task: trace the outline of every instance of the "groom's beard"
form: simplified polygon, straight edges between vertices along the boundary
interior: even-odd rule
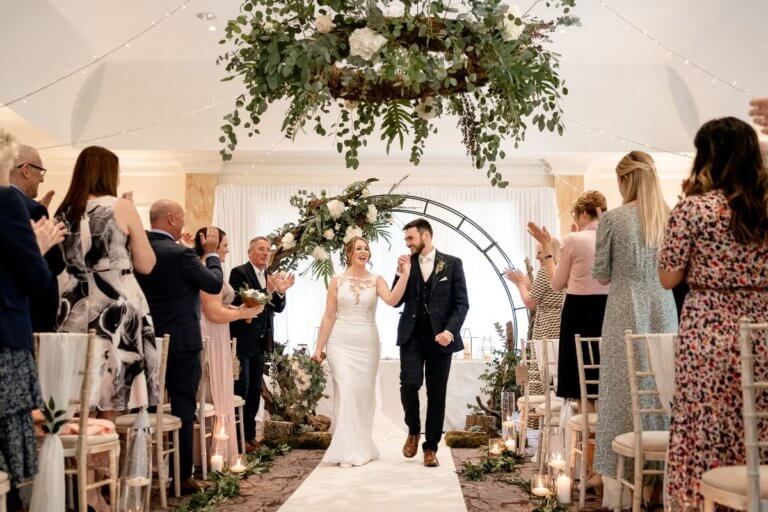
[[[423,243],[414,243],[414,245],[410,247],[411,254],[415,255],[421,253],[425,246],[426,245],[422,242]]]

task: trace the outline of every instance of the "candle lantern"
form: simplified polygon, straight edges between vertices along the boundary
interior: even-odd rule
[[[148,509],[152,471],[151,467],[152,461],[152,450],[149,417],[145,407],[139,413],[129,435],[130,441],[124,464],[124,477],[121,482],[122,490],[120,494],[120,511],[143,512]]]
[[[552,495],[552,482],[550,477],[545,473],[541,474],[533,474],[531,481],[531,492],[534,496],[541,497],[548,497]]]
[[[489,439],[488,452],[488,457],[496,457],[501,455],[504,450],[504,444],[501,438],[493,437]]]

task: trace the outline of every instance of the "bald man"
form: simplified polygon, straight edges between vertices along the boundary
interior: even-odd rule
[[[10,187],[15,190],[27,209],[31,219],[36,221],[43,217],[50,218],[48,207],[53,195],[52,191],[46,194],[40,203],[34,199],[38,196],[39,185],[43,182],[46,170],[42,164],[41,158],[37,150],[27,145],[20,145],[18,157],[15,161],[9,176]],[[59,294],[56,276],[63,271],[66,265],[60,246],[56,245],[46,253],[45,258],[53,278],[47,291],[43,294],[32,299],[29,305],[34,332],[55,332],[59,300]]]
[[[196,395],[201,375],[200,354],[202,347],[202,339],[200,327],[200,291],[217,295],[223,286],[223,272],[216,249],[219,241],[218,231],[212,227],[207,230],[208,235],[200,238],[206,254],[203,265],[193,249],[177,243],[184,227],[184,211],[178,203],[162,199],[151,206],[149,215],[152,229],[147,234],[158,261],[149,275],[136,275],[149,304],[157,336],[170,335],[170,346],[167,364],[166,387],[170,400],[172,414],[182,420],[180,435],[180,476],[182,492],[186,494],[193,493],[205,486],[192,477],[193,469],[193,425],[196,408]]]

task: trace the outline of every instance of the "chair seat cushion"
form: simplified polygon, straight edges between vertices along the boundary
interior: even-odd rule
[[[669,441],[669,431],[643,431],[641,443],[643,451],[663,452],[666,451]],[[613,442],[627,449],[631,449],[634,447],[635,437],[635,432],[629,432],[616,436]]]
[[[136,414],[128,414],[124,415],[118,416],[115,421],[116,426],[122,429],[131,427],[135,423],[137,416]],[[178,417],[174,416],[169,413],[163,413],[163,428],[169,428],[177,424],[181,427],[181,421]],[[150,426],[154,427],[157,421],[155,413],[148,414]]]
[[[110,434],[105,434],[86,437],[88,446],[97,446],[103,444],[119,441],[119,437],[117,433],[108,433]],[[78,436],[76,435],[63,435],[59,436],[62,442],[64,448],[73,448],[77,446]]]
[[[532,394],[528,396],[528,404],[535,404],[544,403],[545,399],[545,394]],[[552,394],[550,398],[551,403],[562,403],[563,399]],[[525,396],[522,396],[517,399],[518,406],[521,406],[521,404],[525,404],[526,402]]]
[[[743,496],[747,496],[747,470],[745,465],[727,466],[717,468],[707,471],[702,475],[701,480],[704,483],[730,493]],[[768,465],[760,465],[760,489],[761,499],[768,499]]]
[[[579,428],[583,425],[583,414],[577,414],[570,417],[568,421],[569,426]],[[595,427],[597,423],[597,413],[587,413],[587,419],[589,427]]]
[[[561,412],[564,402],[559,401],[557,402],[551,402],[550,408],[550,412],[559,414]],[[536,414],[542,415],[546,412],[546,408],[544,403],[539,404],[541,405],[536,405],[534,410]],[[576,410],[576,405],[574,402],[570,402],[571,409],[574,411]],[[559,418],[552,417],[554,421],[558,420]]]
[[[206,417],[210,416],[215,414],[215,408],[213,404],[211,403],[205,403],[204,409],[204,413]],[[170,413],[171,411],[171,405],[169,404],[165,404],[164,407],[164,412],[166,412]],[[199,403],[195,405],[199,408]]]

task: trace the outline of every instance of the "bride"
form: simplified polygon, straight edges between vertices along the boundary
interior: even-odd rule
[[[373,440],[373,424],[375,407],[375,384],[379,361],[379,337],[375,319],[378,296],[390,306],[396,306],[403,296],[408,279],[400,279],[391,291],[385,279],[370,273],[365,269],[371,255],[368,241],[361,237],[354,237],[345,246],[346,271],[332,279],[329,285],[325,312],[320,326],[317,347],[312,359],[320,362],[323,358],[323,349],[327,346],[327,355],[334,387],[333,439],[323,458],[323,462],[337,464],[343,467],[359,466],[378,458],[379,454]],[[402,266],[401,271],[407,276],[410,271],[410,257],[401,257],[399,261]]]

